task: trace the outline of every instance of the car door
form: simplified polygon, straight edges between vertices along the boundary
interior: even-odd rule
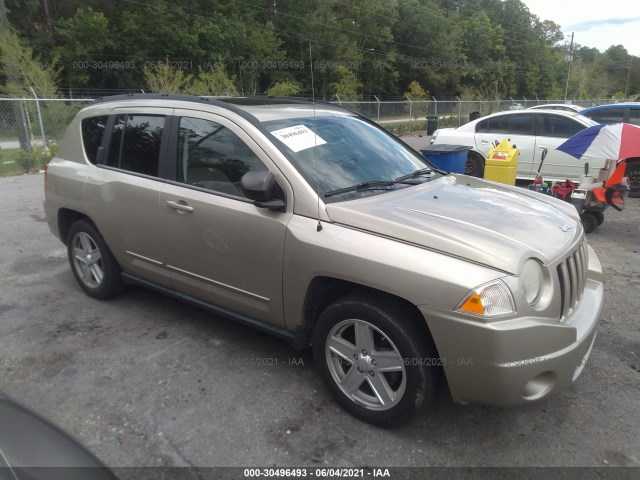
[[[225,118],[212,114],[176,110],[169,156],[173,171],[168,174],[169,181],[162,191],[160,201],[160,220],[163,226],[167,266],[170,270],[174,289],[256,319],[284,327],[282,303],[282,274],[285,236],[287,225],[292,213],[292,192],[273,163],[252,139],[238,126]],[[240,179],[245,172],[267,170],[273,171],[281,187],[282,200],[289,199],[286,213],[257,207],[243,195],[239,187]]]
[[[586,128],[584,124],[569,116],[550,113],[537,113],[535,122],[536,128],[536,153],[534,161],[535,173],[542,162],[541,172],[542,177],[555,180],[576,179],[585,172],[585,162],[555,149],[572,136]],[[597,169],[601,168],[604,164],[605,159],[592,161],[588,163],[592,173],[597,173]],[[548,150],[543,162],[542,155],[544,150]]]
[[[533,113],[518,113],[514,114],[495,115],[487,118],[479,122],[476,126],[475,140],[477,149],[486,157],[490,149],[494,146],[495,142],[500,142],[506,138],[510,139],[510,143],[518,148],[520,152],[518,166],[518,174],[528,173],[531,168],[535,147],[535,140],[534,131],[532,123],[533,117]]]
[[[112,111],[106,126],[107,132],[97,153],[96,169],[90,172],[85,181],[84,196],[87,210],[119,264],[125,272],[165,286],[170,286],[169,274],[164,265],[164,248],[160,239],[162,231],[158,218],[158,208],[160,192],[164,183],[162,172],[168,135],[168,124],[173,109],[167,108],[119,108]]]

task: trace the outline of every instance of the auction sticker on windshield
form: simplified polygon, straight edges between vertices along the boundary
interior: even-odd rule
[[[318,145],[327,144],[324,140],[306,127],[305,125],[297,125],[270,132],[295,153]]]

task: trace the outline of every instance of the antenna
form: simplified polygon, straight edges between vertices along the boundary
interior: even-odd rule
[[[314,130],[314,154],[316,174],[316,182],[317,204],[317,232],[320,232],[322,229],[322,225],[320,221],[320,191],[319,180],[318,163],[317,140],[317,134],[315,130],[317,129],[316,118],[315,91],[314,87],[313,68],[313,64],[311,42],[309,42],[310,67],[311,73],[312,97],[313,110]]]

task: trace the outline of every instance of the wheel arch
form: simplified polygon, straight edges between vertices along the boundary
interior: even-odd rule
[[[295,337],[296,348],[304,348],[310,345],[311,337],[319,315],[332,303],[345,295],[359,291],[364,297],[373,296],[377,299],[383,299],[401,304],[415,314],[417,326],[428,338],[432,339],[430,330],[422,314],[416,305],[404,298],[375,288],[333,277],[319,276],[313,279],[308,286],[304,302],[301,323],[298,327]]]
[[[95,223],[91,220],[89,216],[81,212],[74,210],[66,208],[61,208],[58,212],[57,218],[58,224],[58,230],[60,238],[64,243],[66,243],[69,230],[72,224],[79,220],[84,219],[88,220],[90,222],[95,226]]]

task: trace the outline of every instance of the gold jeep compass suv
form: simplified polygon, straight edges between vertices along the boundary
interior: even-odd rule
[[[118,293],[125,284],[138,284],[181,299],[215,313],[283,337],[298,349],[312,345],[319,372],[339,403],[352,414],[375,425],[392,426],[405,423],[433,399],[438,377],[443,371],[454,402],[511,405],[536,401],[571,385],[581,373],[593,345],[603,301],[602,271],[595,253],[588,245],[574,206],[537,193],[438,170],[408,146],[367,119],[336,106],[302,100],[263,98],[207,98],[143,94],[99,99],[79,112],[71,123],[46,174],[45,210],[50,230],[67,245],[71,269],[81,288],[94,298],[105,299]]]

